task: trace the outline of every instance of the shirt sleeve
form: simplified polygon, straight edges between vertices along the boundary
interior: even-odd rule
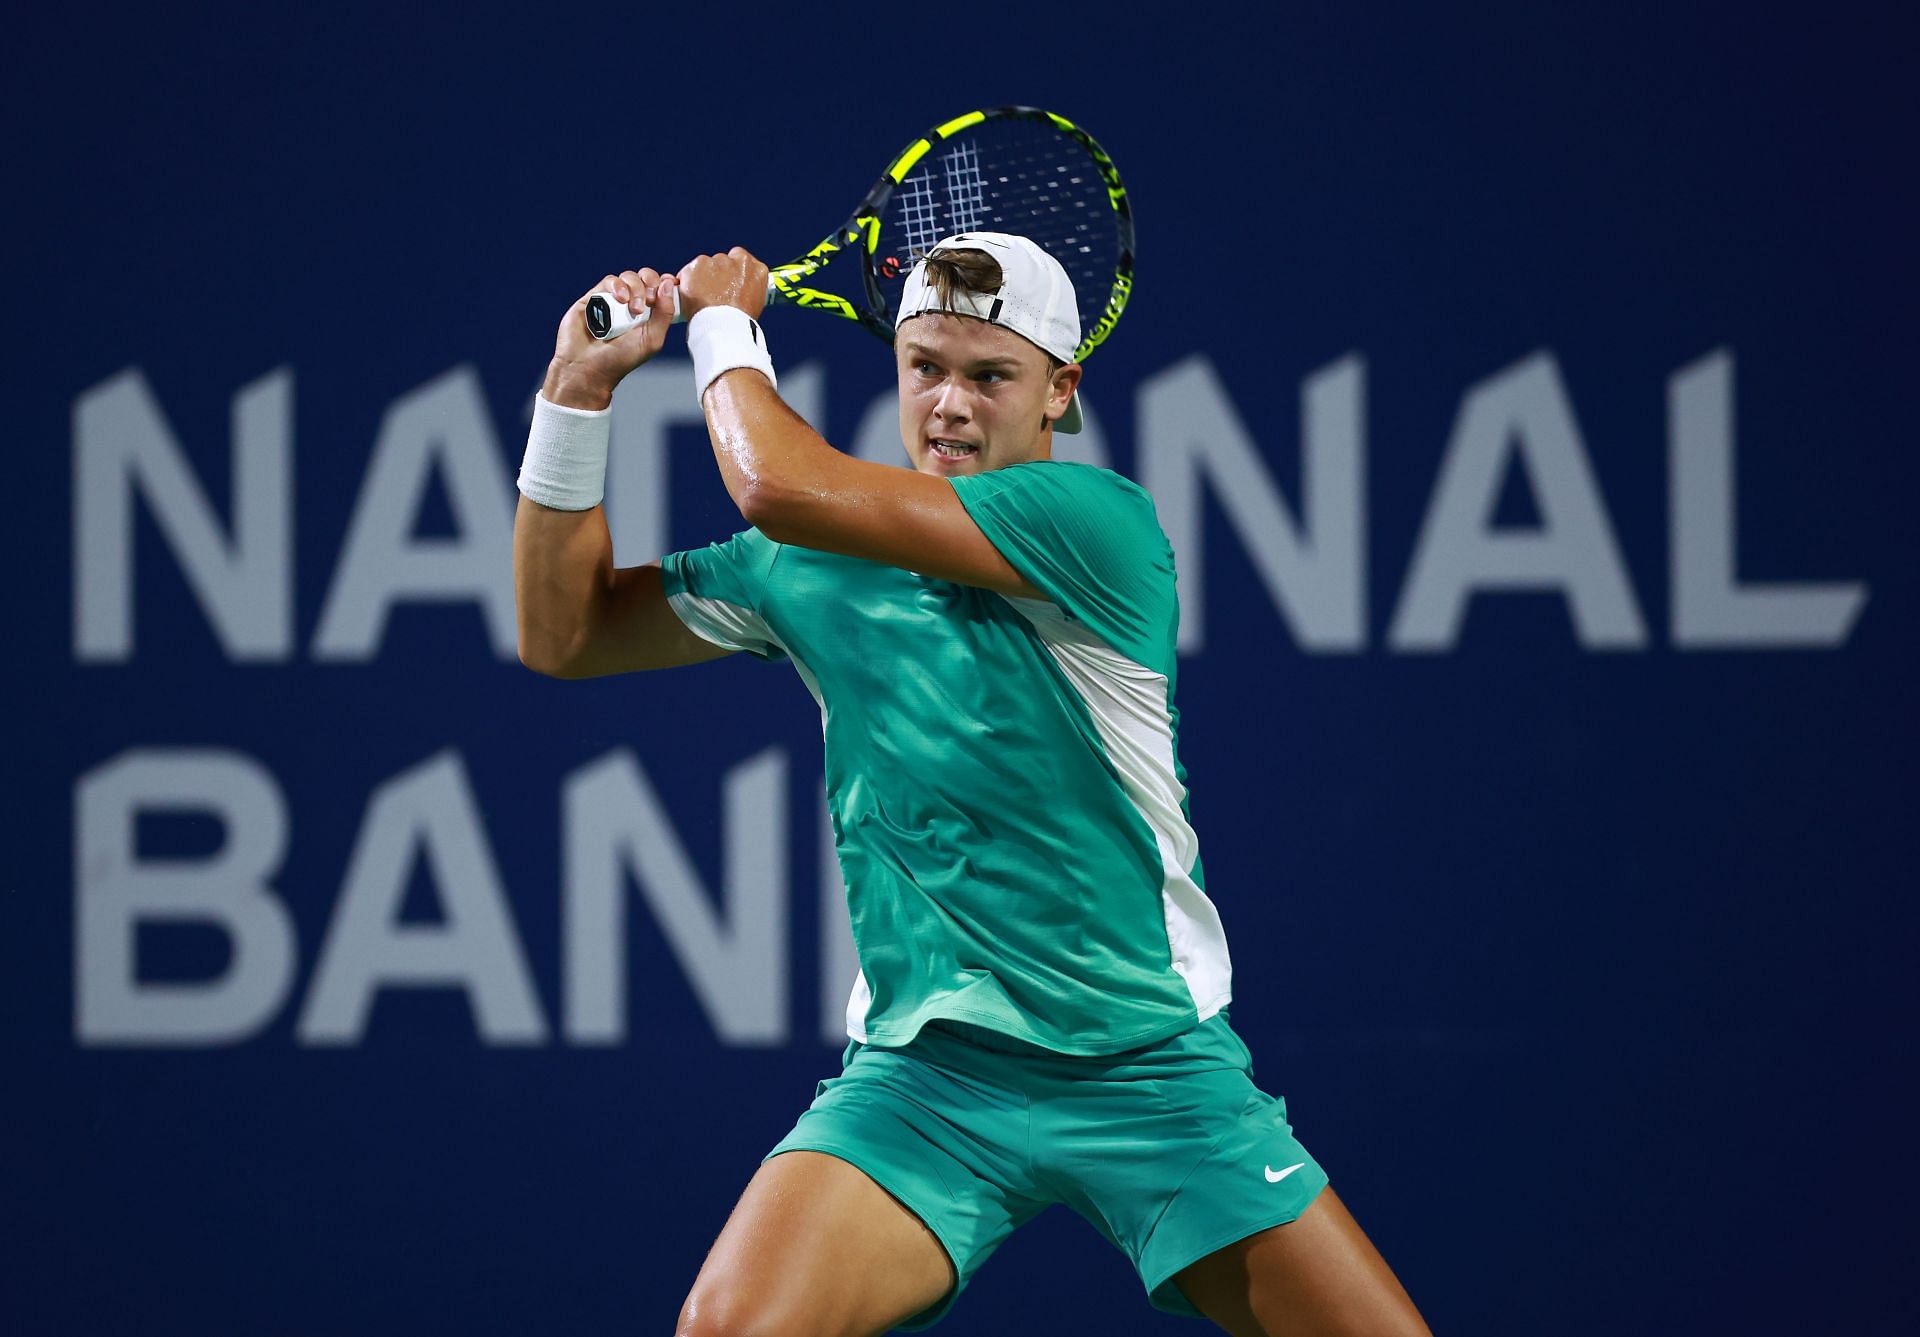
[[[958,496],[983,533],[1026,580],[1115,649],[1137,662],[1164,674],[1171,668],[1178,617],[1173,555],[1147,492],[1118,473],[1083,464],[1055,461],[1037,461],[950,480]]]
[[[751,528],[720,544],[668,554],[661,561],[664,585],[672,611],[697,635],[727,650],[743,651],[765,660],[785,659],[786,650],[761,613],[768,580],[782,547]]]

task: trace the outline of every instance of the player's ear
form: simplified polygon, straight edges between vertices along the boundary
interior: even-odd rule
[[[1059,366],[1051,373],[1046,414],[1048,421],[1055,421],[1064,414],[1081,380],[1083,369],[1077,362]]]

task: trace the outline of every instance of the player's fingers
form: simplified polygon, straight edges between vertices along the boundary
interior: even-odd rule
[[[650,280],[647,276],[651,271],[640,271],[631,270],[623,272],[620,278],[629,293],[627,300],[631,312],[639,314],[636,308],[646,306],[652,302],[657,279]]]

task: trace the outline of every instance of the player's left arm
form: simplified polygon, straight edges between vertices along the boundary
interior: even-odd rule
[[[743,368],[721,375],[705,396],[709,430],[726,486],[745,519],[776,542],[836,552],[1018,597],[1041,597],[980,530],[947,480],[858,459],[835,450],[783,402],[761,374]]]
[[[726,488],[745,520],[776,542],[840,553],[1018,597],[1042,597],[985,536],[947,480],[858,459],[834,449],[781,399],[764,375],[747,367],[722,373],[707,390],[704,401],[710,436]],[[698,299],[688,301],[694,288],[683,288],[683,305],[735,305],[757,318],[766,287],[766,267],[737,247],[728,256],[699,261],[682,271],[681,279],[700,288]]]

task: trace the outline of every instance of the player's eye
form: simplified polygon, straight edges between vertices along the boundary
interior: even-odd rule
[[[930,376],[936,374],[937,368],[930,362],[922,361],[915,364],[914,369],[916,373],[925,376]]]

